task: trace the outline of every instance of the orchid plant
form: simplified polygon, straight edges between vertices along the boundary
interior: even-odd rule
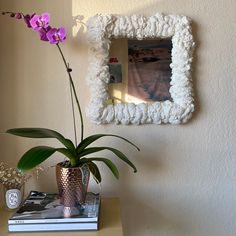
[[[127,164],[136,172],[137,170],[133,163],[127,158],[127,156],[117,149],[110,147],[103,146],[101,147],[89,147],[90,144],[103,137],[109,136],[121,139],[133,146],[138,150],[140,149],[129,140],[120,136],[112,134],[95,134],[84,138],[84,130],[83,117],[79,101],[71,74],[72,70],[69,66],[69,64],[66,60],[61,48],[60,43],[63,43],[66,39],[66,31],[64,27],[56,28],[50,27],[50,16],[47,12],[41,15],[33,14],[28,14],[8,12],[3,12],[2,15],[8,15],[15,19],[22,20],[26,23],[27,27],[32,29],[37,32],[41,40],[56,46],[64,64],[69,79],[73,120],[73,126],[75,139],[74,144],[70,139],[66,138],[61,134],[55,130],[43,128],[20,128],[10,129],[6,131],[7,133],[28,138],[54,138],[61,142],[64,147],[57,148],[48,146],[41,146],[33,147],[24,154],[19,161],[17,166],[19,170],[24,171],[30,170],[38,165],[47,159],[56,152],[62,153],[68,160],[64,162],[66,167],[80,167],[85,164],[87,164],[96,181],[99,183],[101,182],[101,175],[98,167],[95,162],[104,162],[116,178],[119,179],[119,173],[115,164],[109,159],[102,157],[86,157],[88,155],[105,150],[110,151]],[[80,129],[81,133],[80,137],[80,141],[78,144],[77,137],[74,101],[75,100],[79,112],[80,120]]]

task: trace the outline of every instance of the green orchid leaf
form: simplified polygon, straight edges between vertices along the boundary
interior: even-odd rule
[[[42,128],[17,128],[13,129],[10,129],[5,132],[11,134],[18,136],[30,138],[55,138],[59,140],[64,146],[71,150],[75,150],[75,147],[72,141],[68,139],[67,139],[62,135],[56,131],[50,129]]]
[[[87,164],[89,168],[89,169],[92,174],[94,178],[97,183],[101,183],[101,175],[99,169],[96,164],[91,161],[90,160]]]
[[[28,151],[23,155],[18,163],[17,168],[22,171],[26,171],[31,169],[35,167],[40,164],[48,158],[54,153],[58,150],[56,149],[51,147],[45,146],[38,146],[33,148]]]
[[[137,172],[137,170],[133,163],[127,158],[125,154],[124,154],[120,151],[116,149],[108,147],[90,147],[92,148],[87,148],[82,151],[79,155],[80,155],[80,157],[84,156],[97,152],[104,150],[108,150],[112,152],[118,157],[125,162],[130,166],[133,168],[134,172]]]
[[[86,163],[93,163],[90,161],[97,161],[102,162],[108,166],[108,167],[116,178],[119,179],[119,172],[117,168],[114,163],[110,160],[106,158],[98,157],[93,157],[89,158],[83,158],[82,160]],[[87,160],[84,160],[85,159]]]
[[[97,135],[92,135],[86,138],[78,145],[77,150],[78,153],[82,152],[86,147],[98,139],[106,136],[115,137],[119,138],[127,142],[132,145],[136,148],[139,152],[140,150],[135,144],[130,141],[129,140],[117,135],[107,134],[95,134]]]

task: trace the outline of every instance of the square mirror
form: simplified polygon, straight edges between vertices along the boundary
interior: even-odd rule
[[[153,123],[157,124],[166,123],[176,124],[185,123],[191,116],[194,109],[191,78],[191,66],[194,43],[191,32],[190,19],[184,16],[157,14],[151,17],[137,16],[97,15],[89,19],[87,24],[88,28],[89,52],[89,63],[87,79],[89,83],[91,94],[91,98],[87,113],[92,122],[99,124],[113,123],[120,124],[138,124]]]

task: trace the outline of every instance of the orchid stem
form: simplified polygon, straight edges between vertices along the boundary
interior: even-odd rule
[[[69,68],[69,64],[66,61],[62,51],[59,45],[60,44],[56,44],[59,50],[60,54],[62,58],[68,74],[70,83],[70,88],[72,89],[77,105],[79,112],[81,124],[81,141],[83,141],[84,126],[82,113],[80,105],[76,92],[73,80],[71,74],[71,68]],[[77,139],[75,121],[75,115],[73,102],[72,100],[73,117],[74,121],[74,125],[75,139],[78,140]],[[77,142],[76,140],[76,145],[77,147]],[[73,98],[72,99],[73,101]]]
[[[72,91],[72,86],[70,82],[70,89],[71,101],[72,107],[73,121],[74,130],[75,140],[75,144],[77,148],[77,133],[75,116],[74,101]],[[69,62],[67,65],[69,69]]]

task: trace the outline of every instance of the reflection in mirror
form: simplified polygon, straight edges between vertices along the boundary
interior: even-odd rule
[[[172,100],[169,90],[170,86],[171,76],[171,70],[170,66],[171,60],[171,54],[172,44],[171,39],[159,39],[155,40],[128,40],[128,55],[129,59],[128,66],[128,102],[133,102],[132,99],[134,97],[139,99],[145,102],[150,102]]]
[[[113,103],[120,103],[127,102],[126,97],[127,91],[128,73],[128,48],[127,39],[114,39],[111,41],[111,45],[109,53],[109,57],[110,59],[108,65],[109,66],[110,80],[108,84],[108,92]],[[116,65],[120,67],[115,71],[113,69]],[[121,74],[121,79],[119,79],[120,77]]]
[[[114,103],[128,102],[137,104],[150,102],[172,100],[169,90],[171,78],[171,67],[170,69],[172,44],[171,38],[165,38],[167,39],[138,40],[116,39],[112,40],[111,44],[109,65],[110,79],[108,89],[111,98]]]

